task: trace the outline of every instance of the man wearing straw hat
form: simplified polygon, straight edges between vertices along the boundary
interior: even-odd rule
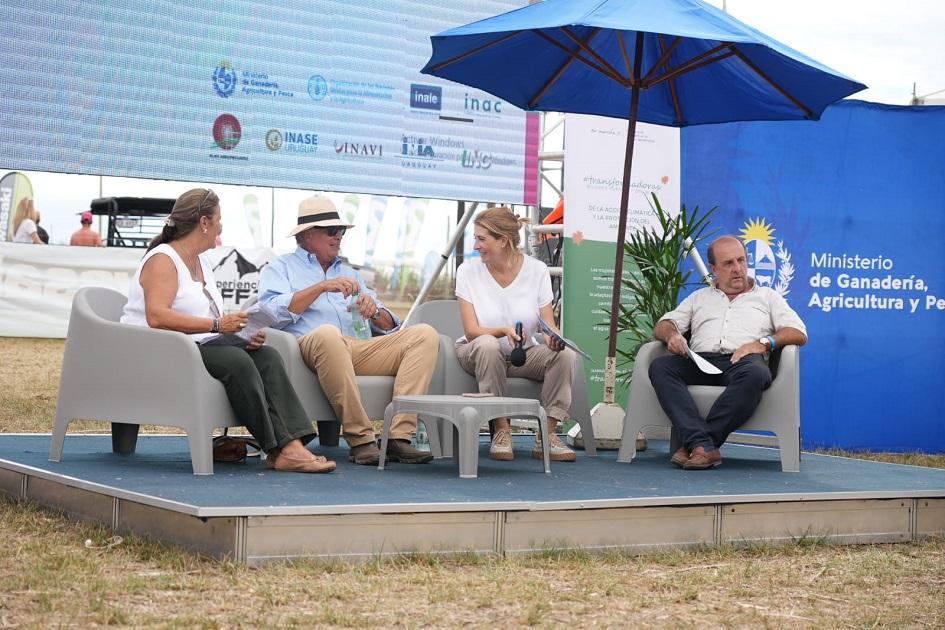
[[[316,373],[322,389],[342,424],[343,435],[350,448],[349,460],[361,465],[378,465],[379,453],[371,421],[363,407],[355,379],[356,375],[395,375],[394,395],[425,394],[434,371],[439,347],[439,335],[430,325],[421,324],[400,330],[400,320],[378,300],[375,292],[366,287],[357,272],[339,258],[341,240],[350,225],[343,223],[333,202],[326,197],[314,196],[301,201],[297,225],[288,236],[295,237],[298,247],[295,252],[278,257],[262,270],[259,285],[260,301],[268,306],[280,319],[279,327],[297,336],[303,360]],[[413,448],[410,443],[417,424],[416,414],[401,414],[394,418],[386,458],[406,463],[427,463],[433,459],[430,453]],[[357,308],[376,335],[367,339],[355,338],[350,308]],[[352,306],[349,297],[355,293],[359,295]]]

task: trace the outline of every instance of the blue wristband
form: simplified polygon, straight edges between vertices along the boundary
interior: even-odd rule
[[[772,335],[768,335],[767,338],[770,342],[770,349],[771,351],[775,350],[777,344],[775,339]]]

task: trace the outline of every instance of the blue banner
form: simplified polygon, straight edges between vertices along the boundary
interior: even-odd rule
[[[820,122],[751,122],[687,128],[682,131],[682,202],[688,206],[719,207],[713,223],[723,233],[733,233],[745,241],[755,280],[780,291],[808,325],[809,343],[801,352],[802,438],[805,447],[937,452],[945,451],[945,248],[945,107],[900,107],[845,100],[827,109]]]

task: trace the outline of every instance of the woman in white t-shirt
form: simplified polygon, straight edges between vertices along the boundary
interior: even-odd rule
[[[550,274],[545,264],[519,251],[521,225],[525,223],[504,206],[485,210],[474,219],[475,249],[481,257],[464,262],[457,271],[456,290],[465,336],[456,341],[457,357],[462,367],[477,378],[480,392],[500,396],[505,394],[507,377],[522,377],[543,382],[540,398],[548,419],[549,447],[553,461],[575,461],[575,455],[556,435],[557,422],[567,420],[571,401],[571,386],[575,363],[575,353],[547,335],[540,344],[533,336],[539,329],[539,317],[553,330],[558,331],[554,323]],[[495,422],[489,457],[499,460],[513,460],[512,442],[508,418],[499,418]],[[524,365],[516,366],[510,361],[513,350],[520,342],[524,353]],[[541,444],[537,440],[531,456],[542,458]],[[521,322],[523,335],[517,335],[515,325]]]
[[[38,232],[39,213],[34,207],[32,198],[23,198],[19,203],[16,211],[14,215],[13,224],[14,231],[13,242],[18,243],[26,243],[43,244]]]
[[[215,246],[215,241],[222,230],[219,199],[210,189],[192,189],[178,198],[160,234],[153,239],[130,284],[128,300],[121,319],[122,323],[172,330],[187,334],[196,342],[220,334],[234,334],[246,326],[247,314],[243,312],[221,315],[222,300],[208,262],[201,254]],[[223,384],[235,415],[247,428],[267,453],[266,466],[276,470],[317,473],[335,470],[335,463],[311,452],[303,445],[315,436],[312,424],[287,377],[281,358],[273,348],[265,346],[265,330],[260,330],[245,347],[207,344],[198,346],[206,370]]]

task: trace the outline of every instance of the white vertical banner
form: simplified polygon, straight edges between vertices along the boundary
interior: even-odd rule
[[[585,364],[589,398],[591,406],[601,400],[612,294],[621,189],[626,147],[627,120],[570,114],[566,116],[565,135],[564,299],[563,324],[565,333],[595,359]],[[678,129],[637,123],[628,207],[627,235],[640,228],[658,225],[652,207],[651,192],[656,194],[665,211],[676,214],[680,206],[680,146]],[[625,401],[625,389],[618,387],[617,401]],[[618,365],[618,379],[623,368]],[[618,349],[623,347],[618,338]]]
[[[628,124],[626,120],[568,113],[565,128],[565,164],[564,187],[566,198],[564,237],[586,239],[612,243],[616,240]],[[677,128],[638,123],[636,127],[633,166],[628,204],[627,235],[642,226],[656,225],[650,195],[655,193],[664,209],[675,215],[680,205],[680,142]]]

